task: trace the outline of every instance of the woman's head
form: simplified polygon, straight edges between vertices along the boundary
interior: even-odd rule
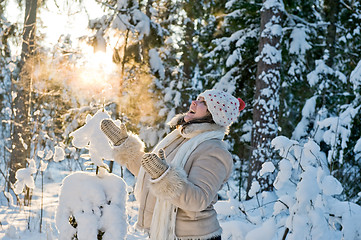
[[[238,116],[240,111],[244,109],[245,105],[244,101],[242,99],[233,97],[232,95],[226,92],[212,89],[213,90],[207,90],[200,94],[197,99],[201,103],[205,106],[207,110],[211,115],[215,123],[222,126],[229,126],[236,120]],[[204,113],[204,109],[202,109],[201,113]],[[191,104],[190,110],[193,108]],[[194,100],[192,103],[193,104]]]
[[[192,121],[207,118],[205,117],[210,116],[210,112],[208,110],[207,105],[204,99],[204,97],[198,97],[197,100],[193,100],[189,108],[189,110],[184,116],[184,121],[186,122],[190,122]]]

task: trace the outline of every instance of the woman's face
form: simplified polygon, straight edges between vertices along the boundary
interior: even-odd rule
[[[209,113],[207,110],[207,106],[205,101],[203,97],[199,97],[197,100],[193,100],[190,106],[189,110],[186,114],[184,118],[185,122],[188,122],[192,120],[199,119],[206,117]]]

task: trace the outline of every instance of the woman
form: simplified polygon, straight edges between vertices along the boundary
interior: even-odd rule
[[[187,113],[176,116],[169,124],[176,129],[167,135],[155,148],[152,153],[144,153],[144,145],[139,138],[131,133],[128,134],[124,125],[119,128],[110,120],[103,120],[100,127],[114,144],[114,158],[118,163],[127,167],[137,178],[135,194],[140,204],[137,227],[148,232],[151,239],[161,240],[184,239],[221,239],[222,230],[217,219],[217,214],[213,207],[217,200],[217,193],[230,176],[233,162],[232,157],[222,139],[228,133],[228,129],[245,105],[241,98],[237,99],[228,93],[217,90],[207,90],[199,95],[197,99],[192,102]]]

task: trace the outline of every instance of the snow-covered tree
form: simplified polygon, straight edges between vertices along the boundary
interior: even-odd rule
[[[341,183],[330,174],[326,156],[320,149],[319,145],[313,140],[309,139],[304,145],[300,145],[297,141],[291,140],[282,136],[275,138],[272,142],[273,146],[278,150],[282,159],[278,165],[278,173],[274,183],[278,199],[274,206],[274,211],[271,218],[276,219],[276,225],[280,224],[284,227],[278,227],[279,236],[283,235],[283,239],[316,239],[358,239],[361,237],[360,226],[360,218],[358,213],[361,211],[361,207],[353,203],[340,201],[335,197],[340,194],[343,189]]]
[[[293,131],[292,136],[296,140],[306,139],[311,136],[320,144],[322,151],[327,154],[330,171],[346,186],[344,194],[348,197],[352,196],[355,200],[359,200],[357,193],[361,190],[353,184],[348,185],[350,178],[344,179],[346,172],[352,175],[351,165],[357,168],[357,160],[355,161],[352,149],[360,137],[359,133],[350,130],[357,129],[357,121],[359,109],[359,102],[357,94],[353,88],[355,76],[352,72],[357,72],[357,60],[345,56],[354,55],[359,55],[358,41],[350,41],[346,39],[358,39],[360,35],[359,24],[353,25],[350,20],[345,20],[345,15],[358,17],[359,3],[333,2],[326,1],[324,7],[316,5],[313,18],[305,18],[315,22],[306,22],[300,23],[303,29],[303,36],[299,34],[298,41],[292,40],[291,47],[299,42],[298,55],[303,56],[298,62],[292,61],[288,71],[288,79],[285,85],[290,89],[286,106],[297,105],[305,101],[303,111],[299,110],[301,120],[297,123],[297,121],[289,121],[297,124]],[[289,81],[296,76],[303,80],[298,85],[296,81]],[[351,133],[355,133],[350,142],[348,139]],[[299,114],[293,114],[289,111],[288,116],[296,116]],[[318,30],[314,26],[322,26]],[[291,90],[299,88],[299,92]],[[322,24],[325,20],[329,24]],[[335,12],[335,8],[341,10]],[[300,21],[296,17],[294,21]],[[340,63],[347,62],[345,65]]]
[[[26,165],[26,161],[29,157],[30,143],[30,130],[29,121],[31,109],[31,100],[32,78],[34,63],[33,64],[36,47],[35,43],[36,27],[36,16],[38,5],[37,0],[26,1],[24,23],[22,48],[20,65],[21,73],[17,78],[15,83],[16,89],[15,91],[16,95],[12,100],[12,111],[17,113],[13,115],[13,127],[11,139],[13,147],[11,157],[9,176],[10,182],[15,183],[15,174],[18,169]]]
[[[9,185],[8,179],[5,175],[8,170],[10,160],[10,156],[11,143],[10,138],[11,134],[10,121],[12,117],[11,102],[12,95],[11,92],[11,84],[13,71],[16,76],[18,70],[15,62],[11,60],[10,39],[15,33],[16,26],[7,20],[4,15],[4,6],[2,2],[0,5],[0,62],[1,69],[0,76],[0,110],[1,108],[0,117],[0,140],[0,156],[2,164],[0,166],[0,170],[3,175],[0,182],[9,189]]]
[[[262,190],[272,190],[272,176],[266,176],[260,177],[258,174],[262,164],[267,161],[273,158],[274,154],[270,143],[273,138],[277,136],[278,130],[279,99],[279,92],[281,80],[281,64],[282,60],[281,49],[282,27],[282,16],[284,12],[284,6],[282,1],[271,1],[265,0],[261,10],[261,21],[260,40],[259,44],[256,86],[254,98],[255,100],[253,108],[253,119],[252,140],[251,144],[252,148],[252,153],[250,163],[247,190],[251,189],[252,184],[255,180],[259,182]]]

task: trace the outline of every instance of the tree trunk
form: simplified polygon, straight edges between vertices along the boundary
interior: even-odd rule
[[[194,32],[194,24],[193,22],[189,20],[185,25],[185,29],[183,50],[182,61],[184,65],[183,68],[184,79],[190,80],[193,76],[194,72],[194,64],[198,62],[195,55],[194,54],[194,49],[193,45],[194,41],[193,42]]]
[[[9,178],[12,183],[16,182],[15,174],[18,169],[26,166],[26,160],[29,156],[30,150],[30,133],[29,122],[31,98],[32,78],[33,58],[35,51],[35,39],[37,0],[26,0],[26,5],[24,23],[23,40],[21,58],[20,66],[21,72],[19,78],[14,84],[14,90],[16,95],[12,102],[13,118],[12,147],[10,166]]]
[[[278,126],[279,95],[281,56],[280,44],[282,33],[281,22],[282,24],[283,4],[282,0],[276,0],[271,7],[269,1],[264,1],[261,11],[261,23],[258,61],[255,96],[255,102],[253,110],[253,123],[251,144],[252,148],[252,154],[249,169],[249,175],[247,187],[247,194],[250,189],[253,181],[257,180],[261,187],[260,191],[272,189],[272,176],[259,176],[259,172],[264,162],[271,160],[274,154],[271,145],[271,140],[277,136]]]
[[[325,20],[328,22],[326,37],[326,49],[328,52],[328,59],[326,60],[326,64],[331,68],[334,64],[335,51],[336,35],[336,25],[338,16],[339,8],[339,0],[325,0],[324,3]]]

